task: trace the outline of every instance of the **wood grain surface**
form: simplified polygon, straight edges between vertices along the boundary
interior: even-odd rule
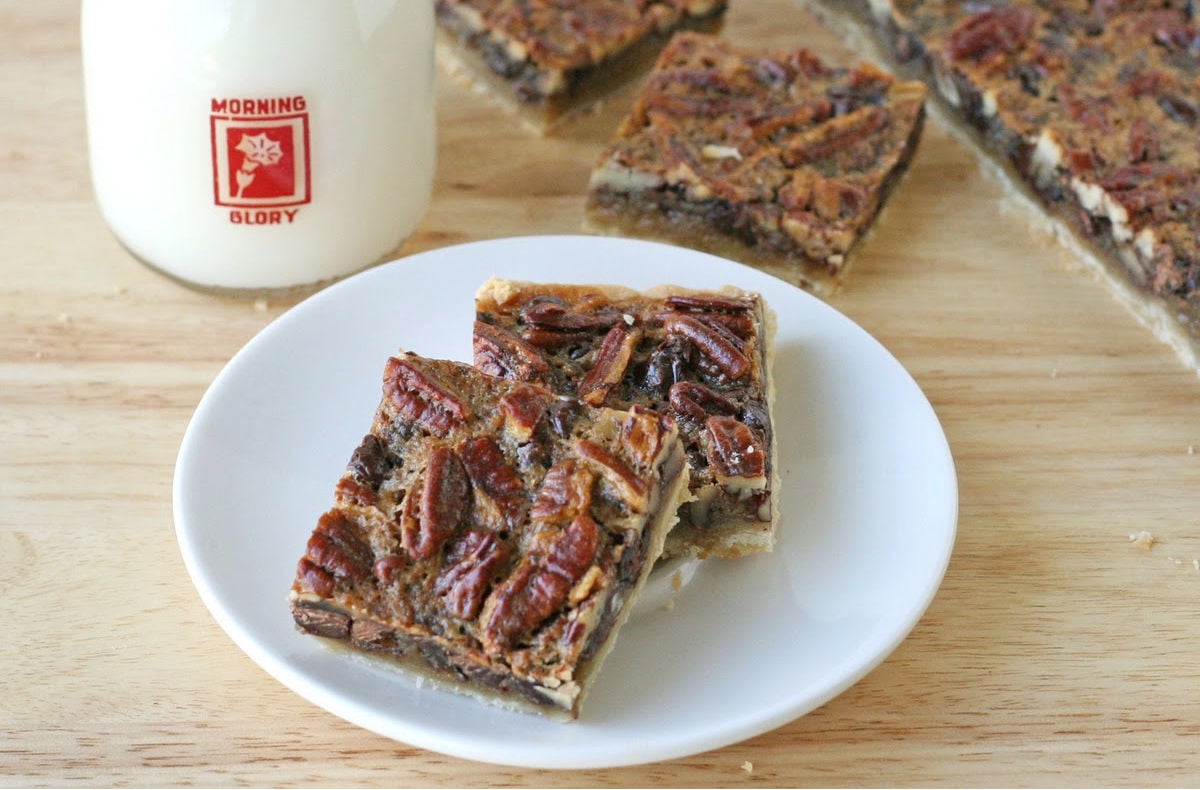
[[[296,299],[255,302],[194,293],[140,266],[113,241],[92,200],[87,168],[76,2],[3,0],[0,4],[0,162],[0,648],[0,785],[786,786],[911,785],[1196,785],[1200,778],[1200,382],[1095,283],[1005,209],[999,188],[981,175],[972,156],[930,123],[911,169],[834,305],[881,340],[913,374],[941,418],[956,460],[962,494],[958,540],[944,583],[926,616],[884,664],[844,694],[803,718],[741,744],[661,764],[605,771],[547,772],[503,768],[444,757],[375,736],[302,700],[259,669],[217,626],[190,583],[176,546],[171,513],[172,467],[187,420],[212,378],[240,347]],[[419,231],[398,255],[481,238],[578,231],[588,169],[625,105],[622,95],[557,139],[537,140],[467,90],[441,80],[438,176],[432,205]],[[851,55],[791,0],[734,0],[725,35],[745,44],[809,47],[843,61]],[[1129,535],[1146,530],[1158,540],[1148,552],[1132,545]]]

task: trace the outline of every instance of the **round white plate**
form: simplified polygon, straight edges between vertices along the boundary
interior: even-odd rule
[[[459,757],[530,767],[581,768],[625,765],[676,758],[726,745],[768,731],[825,703],[876,667],[914,627],[939,587],[952,547],[958,513],[954,465],[941,427],[925,396],[900,364],[871,336],[825,303],[755,269],[683,248],[625,239],[568,236],[500,239],[428,251],[367,271],[319,292],[271,323],[230,361],[201,400],[182,442],[174,479],[174,515],[181,552],[194,583],[218,622],[250,657],[296,693],[346,720],[400,741]],[[778,315],[775,418],[782,483],[777,550],[738,560],[705,562],[671,607],[644,610],[628,623],[601,671],[578,721],[567,723],[492,708],[458,695],[428,688],[387,665],[332,649],[294,629],[286,600],[294,569],[317,518],[332,502],[332,487],[369,424],[378,401],[383,363],[399,347],[429,356],[469,361],[474,292],[490,275],[545,282],[619,283],[639,288],[665,283],[705,288],[729,284],[761,292]]]

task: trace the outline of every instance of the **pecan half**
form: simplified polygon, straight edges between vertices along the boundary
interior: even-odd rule
[[[448,564],[437,577],[435,584],[435,593],[442,598],[451,613],[462,619],[473,619],[477,614],[496,576],[508,562],[511,550],[493,533],[473,528],[464,533],[451,545],[447,555]]]
[[[539,351],[523,339],[503,328],[476,321],[474,327],[472,344],[474,365],[484,372],[497,377],[526,381],[538,380],[549,372],[549,364]]]
[[[459,445],[459,456],[474,489],[476,510],[482,521],[500,527],[514,525],[522,518],[524,507],[524,488],[520,476],[508,462],[498,444],[491,437],[477,436],[466,440]]]
[[[762,445],[749,427],[732,417],[724,416],[712,416],[706,421],[701,440],[705,453],[717,479],[722,484],[743,487],[760,487],[765,485],[766,456]]]
[[[470,417],[470,410],[460,398],[407,359],[392,356],[387,362],[384,374],[384,392],[396,407],[399,415],[409,422],[420,424],[433,435],[443,437]]]
[[[500,654],[510,649],[519,638],[532,631],[565,602],[573,585],[571,581],[531,563],[521,564],[489,597],[482,616],[484,620],[482,640],[485,650],[493,655]]]
[[[622,322],[614,326],[609,330],[597,351],[594,364],[580,382],[577,393],[579,398],[590,405],[597,406],[602,405],[610,393],[623,379],[635,347],[641,336],[641,331]]]
[[[633,405],[629,410],[629,415],[622,423],[620,433],[622,445],[636,462],[648,468],[652,466],[659,455],[663,445],[663,441],[669,432],[666,418],[654,411],[639,405]]]
[[[791,127],[800,128],[824,121],[834,114],[833,104],[826,97],[797,104],[788,104],[778,108],[774,108],[751,119],[747,122],[753,138],[759,140],[769,137],[778,130]]]
[[[739,412],[738,406],[727,398],[701,383],[685,381],[672,385],[667,398],[671,407],[678,415],[692,420],[698,424],[704,423],[710,414],[734,415]]]
[[[980,61],[995,55],[1007,54],[1016,49],[1029,34],[1036,20],[1034,9],[1022,6],[1013,6],[984,11],[968,18],[955,27],[947,39],[947,53],[952,60],[970,59]]]
[[[785,162],[793,167],[829,156],[858,143],[883,128],[889,117],[889,111],[876,105],[867,105],[793,136],[783,144]]]
[[[366,507],[371,507],[377,505],[378,497],[376,491],[361,483],[353,477],[348,475],[341,477],[335,487],[334,498],[338,503],[351,504]]]
[[[600,528],[591,516],[582,512],[572,520],[552,543],[542,563],[545,568],[567,579],[573,583],[579,580],[595,560],[600,543]]]
[[[542,390],[527,386],[515,386],[511,391],[503,396],[499,403],[499,409],[505,421],[506,431],[519,442],[525,442],[531,438],[547,410],[550,396]]]
[[[744,313],[709,312],[687,312],[687,314],[711,326],[723,328],[744,342],[751,336],[754,326],[754,320],[748,315]],[[661,325],[672,315],[679,314],[674,311],[663,311],[651,315],[649,319],[651,323]]]
[[[588,468],[578,465],[573,459],[566,459],[556,464],[546,473],[535,497],[530,513],[530,519],[550,523],[566,523],[590,509],[594,475]]]
[[[324,597],[329,597],[337,580],[346,580],[352,583],[362,581],[372,574],[373,554],[369,544],[360,537],[354,524],[337,511],[329,511],[322,515],[307,544],[305,557],[298,568],[298,579],[304,587]]]
[[[583,514],[571,521],[541,555],[533,555],[489,596],[482,615],[484,622],[482,637],[485,650],[493,655],[504,652],[533,631],[566,603],[572,589],[594,561],[600,542],[599,527],[590,516]]]
[[[635,512],[644,512],[648,503],[649,486],[643,479],[638,477],[626,463],[603,447],[587,440],[577,440],[574,444],[575,452],[606,480],[626,505]]]
[[[684,338],[697,348],[701,353],[717,366],[719,370],[731,379],[736,380],[748,375],[752,367],[750,361],[739,347],[735,338],[691,316],[680,314],[668,316],[664,323],[664,328],[669,336]]]
[[[332,574],[305,556],[300,559],[297,565],[295,583],[298,589],[314,593],[323,598],[327,598],[332,595],[336,587],[336,582]]]
[[[752,114],[759,109],[759,104],[752,99],[727,96],[690,95],[678,93],[652,93],[640,101],[653,126],[662,127],[672,127],[671,118],[680,119],[742,117]],[[681,80],[693,82],[706,79],[716,80],[705,72],[680,72],[657,72],[651,75],[650,82],[673,80]]]
[[[533,299],[520,310],[521,321],[527,325],[543,329],[564,330],[594,330],[607,329],[623,320],[622,312],[609,306],[586,311],[569,307],[560,301],[547,299]]]
[[[440,446],[433,448],[430,452],[419,497],[410,495],[405,500],[401,521],[401,541],[404,548],[416,559],[430,559],[438,553],[445,542],[456,530],[471,507],[471,486],[461,460],[452,450]]]
[[[677,309],[656,312],[649,316],[649,323],[662,325],[672,316],[682,312],[711,326],[728,330],[739,340],[746,340],[754,330],[754,318],[751,318],[748,312],[727,312],[716,310],[709,311],[699,310],[681,310]]]
[[[551,351],[574,344],[590,344],[596,335],[591,331],[559,331],[534,327],[527,327],[523,333],[524,339],[531,345],[539,349],[545,349]]]
[[[697,316],[703,321],[711,325],[717,325],[724,328],[743,341],[749,339],[754,330],[754,321],[749,315],[729,313],[710,313]]]
[[[409,566],[409,562],[406,557],[395,554],[389,554],[380,558],[373,566],[373,573],[379,584],[386,587],[397,581],[402,571]]]
[[[668,306],[675,309],[692,311],[709,312],[742,313],[749,311],[753,308],[753,304],[750,300],[738,297],[701,295],[668,295],[664,301]]]

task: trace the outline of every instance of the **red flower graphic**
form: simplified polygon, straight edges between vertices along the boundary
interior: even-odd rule
[[[243,154],[243,162],[235,174],[238,189],[235,198],[241,198],[245,189],[252,183],[255,177],[254,170],[260,166],[269,166],[277,164],[283,156],[283,151],[280,143],[270,138],[265,132],[255,135],[243,134],[235,149]]]

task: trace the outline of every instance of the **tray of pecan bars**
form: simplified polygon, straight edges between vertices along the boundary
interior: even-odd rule
[[[174,484],[174,514],[181,553],[203,601],[237,645],[280,682],[323,709],[387,737],[442,753],[489,762],[553,768],[618,766],[682,757],[750,738],[809,712],[851,686],[890,654],[920,618],[940,584],[956,534],[957,487],[953,461],[936,414],[912,378],[877,341],[826,303],[760,271],[712,255],[652,242],[600,237],[525,237],[474,243],[427,252],[364,272],[308,298],[268,326],[228,363],[201,400],[181,445]],[[536,381],[512,381],[469,369],[481,347],[494,367],[497,345],[472,340],[480,288],[488,283],[556,283],[560,295],[603,284],[622,299],[669,284],[680,293],[736,291],[738,297],[667,296],[664,304],[687,312],[660,319],[662,343],[714,343],[706,333],[721,321],[743,335],[747,323],[734,314],[758,296],[774,317],[770,373],[774,540],[751,552],[649,563],[684,493],[679,432],[639,405],[601,403],[594,376],[583,389],[592,402],[568,403]],[[550,415],[541,464],[550,468],[532,500],[533,527],[515,505],[527,467],[499,474],[512,430],[526,449],[540,415]],[[706,444],[744,431],[720,412],[706,425],[726,427],[687,452],[689,466],[714,462],[725,486],[740,472],[766,484],[761,465],[730,470],[724,444],[704,458]],[[402,611],[395,602],[398,587],[419,585],[437,556],[445,557],[438,600]],[[553,698],[573,721],[462,693],[443,677],[504,697]],[[558,301],[536,301],[538,319],[577,328],[607,313],[573,314]],[[437,606],[480,619],[479,639],[466,627],[438,639]],[[677,401],[687,409],[723,409],[697,383],[686,383]],[[600,337],[622,339],[641,322],[628,301]],[[463,581],[499,567],[501,553],[512,573],[495,575],[491,597]],[[590,628],[597,633],[597,655],[566,649]],[[546,651],[569,661],[537,674]],[[693,363],[705,374],[704,358],[680,356],[673,374]],[[396,545],[378,516],[396,512]],[[505,528],[484,536],[478,523],[499,517]],[[415,673],[406,656],[442,672]],[[551,539],[544,526],[566,510]],[[503,305],[493,284],[488,309]]]

